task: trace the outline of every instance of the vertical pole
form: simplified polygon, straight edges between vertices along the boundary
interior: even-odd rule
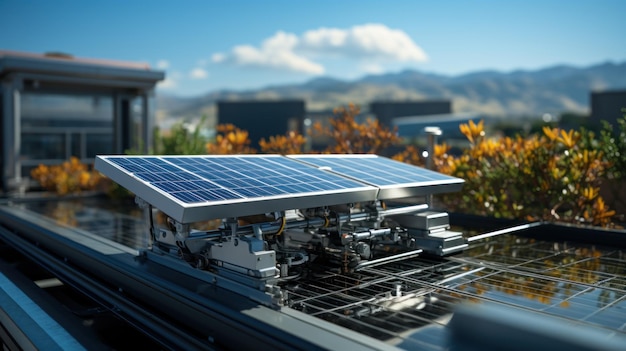
[[[304,135],[306,139],[306,142],[304,146],[304,152],[309,152],[312,148],[312,135],[310,132],[312,128],[312,119],[308,117],[306,117],[303,121],[303,131],[302,135]]]
[[[14,86],[13,93],[13,108],[14,116],[13,114],[14,122],[13,128],[14,138],[14,143],[13,147],[14,155],[13,154],[14,162],[14,170],[15,178],[16,182],[21,182],[22,172],[22,167],[20,159],[21,151],[21,92],[18,87]]]
[[[3,110],[1,114],[2,118],[2,138],[0,142],[3,142],[2,149],[2,188],[5,193],[9,191],[9,180],[14,177],[14,166],[15,162],[14,155],[14,123],[15,123],[13,107],[14,102],[13,97],[13,85],[11,81],[3,81],[2,84],[2,106]]]
[[[425,132],[427,136],[427,150],[426,167],[431,170],[435,169],[434,168],[434,149],[437,142],[437,137],[443,134],[439,127],[430,126],[425,128]],[[432,205],[433,198],[432,194],[428,194],[426,198],[426,202],[430,209]]]
[[[23,184],[20,159],[21,149],[21,92],[22,84],[19,78],[15,77],[12,79],[2,82],[2,96],[3,100],[2,107],[2,130],[1,134],[3,146],[2,149],[3,154],[2,161],[2,179],[3,191],[7,193],[16,189],[20,189],[22,182]]]
[[[142,119],[141,124],[143,129],[142,132],[143,152],[147,154],[150,153],[154,146],[153,133],[154,133],[153,129],[155,125],[155,108],[154,104],[155,94],[154,89],[148,89],[142,96]]]
[[[122,100],[120,92],[116,92],[112,95],[113,99],[113,147],[112,153],[117,154],[123,153],[123,144],[122,131],[124,127],[122,123],[122,110],[121,108],[122,104]]]

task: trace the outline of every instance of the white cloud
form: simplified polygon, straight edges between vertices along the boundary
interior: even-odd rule
[[[352,27],[348,29],[322,28],[305,32],[303,36],[298,49],[314,52],[319,55],[328,53],[349,58],[370,61],[409,62],[426,62],[428,58],[424,51],[404,31],[397,29],[392,29],[382,24],[365,24]]]
[[[248,45],[243,45],[235,46],[229,54],[218,53],[213,55],[213,62],[219,63],[224,62],[242,66],[260,67],[312,74],[320,74],[324,73],[324,68],[320,65],[304,57],[297,54],[293,51],[299,40],[294,34],[287,33],[279,31],[273,36],[263,41],[259,48]]]
[[[208,72],[202,68],[200,67],[196,67],[198,68],[194,68],[189,74],[189,77],[192,79],[198,80],[205,79],[208,77]]]
[[[220,63],[225,61],[226,59],[227,58],[225,54],[221,53],[216,53],[212,55],[212,61],[215,63]]]
[[[157,61],[156,68],[161,70],[165,70],[169,68],[170,64],[168,60],[160,59],[162,60]]]
[[[322,74],[325,70],[321,63],[313,60],[338,58],[350,60],[369,64],[362,67],[372,73],[380,73],[382,69],[381,62],[424,62],[428,59],[425,53],[404,31],[390,28],[382,24],[363,24],[346,29],[334,28],[321,28],[307,31],[299,37],[294,34],[280,31],[265,40],[257,47],[249,45],[241,45],[233,47],[229,53],[217,53],[212,56],[213,63],[228,63],[243,66],[270,68],[310,74]]]
[[[309,49],[313,51],[324,51],[335,50],[345,45],[348,35],[348,31],[346,30],[334,28],[319,28],[319,29],[307,31],[303,34],[301,42],[301,47]]]

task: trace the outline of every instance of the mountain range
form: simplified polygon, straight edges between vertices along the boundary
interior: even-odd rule
[[[222,90],[195,97],[185,98],[159,93],[157,97],[157,119],[159,123],[177,120],[194,120],[204,115],[208,117],[209,123],[215,122],[216,114],[215,102],[221,100],[254,100],[305,99],[307,111],[326,111],[351,102],[360,106],[366,112],[371,101],[399,101],[441,99],[451,99],[453,112],[469,112],[499,117],[540,116],[547,112],[556,115],[565,112],[589,114],[590,96],[591,91],[620,90],[626,89],[626,61],[619,63],[610,62],[584,67],[561,65],[535,70],[520,70],[509,72],[481,71],[455,76],[450,76],[407,70],[401,72],[366,76],[355,80],[342,80],[329,77],[316,78],[304,83],[270,86],[252,90]]]

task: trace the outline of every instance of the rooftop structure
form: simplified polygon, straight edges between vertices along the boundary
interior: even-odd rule
[[[254,148],[258,148],[258,142],[263,138],[267,140],[272,136],[279,135],[284,135],[290,131],[296,131],[302,134],[303,128],[303,122],[305,114],[305,102],[302,100],[285,100],[273,101],[248,100],[244,101],[217,101],[218,119],[218,123],[223,124],[232,124],[239,128],[248,131],[250,139]]]
[[[622,118],[626,113],[622,110],[626,108],[626,90],[615,90],[613,91],[600,91],[591,93],[591,122],[594,126],[599,127],[602,120],[606,121],[614,125],[616,120]]]
[[[422,254],[386,262],[373,262],[350,274],[327,270],[287,286],[290,292],[289,303],[277,309],[252,301],[253,296],[234,292],[191,272],[197,269],[166,259],[147,259],[141,250],[146,247],[145,227],[140,210],[104,203],[101,199],[63,200],[0,204],[0,242],[6,243],[0,257],[3,283],[0,288],[3,304],[25,299],[15,289],[25,289],[25,283],[6,268],[27,266],[10,248],[25,245],[25,241],[37,240],[39,246],[27,245],[23,254],[47,262],[61,282],[49,273],[41,272],[31,277],[42,287],[28,293],[29,301],[37,301],[37,322],[20,325],[27,336],[54,315],[57,328],[38,341],[55,338],[57,344],[79,343],[84,346],[94,342],[93,330],[101,319],[103,308],[84,302],[82,314],[69,313],[80,327],[79,333],[65,334],[74,330],[69,320],[58,317],[58,306],[70,304],[58,290],[64,286],[68,289],[76,283],[104,306],[116,306],[116,312],[148,334],[138,334],[122,342],[124,346],[155,343],[155,347],[213,349],[217,345],[228,347],[270,346],[297,349],[336,349],[340,347],[375,350],[503,350],[551,350],[565,347],[578,350],[619,350],[626,340],[626,322],[623,317],[626,292],[623,232],[536,223],[519,225],[453,216],[450,222],[457,228],[471,226],[475,231],[468,239],[469,248],[460,254],[439,258]],[[2,326],[15,333],[10,317],[20,314],[32,319],[31,304],[11,311]],[[114,334],[99,335],[100,343],[115,340]],[[51,248],[61,255],[59,259],[47,254]],[[126,334],[134,328],[119,321]],[[85,272],[101,272],[86,280]],[[53,295],[52,304],[41,296]],[[0,342],[7,344],[11,341],[0,335]],[[16,230],[20,235],[11,234],[6,228]]]
[[[416,116],[405,116],[393,118],[391,122],[393,127],[398,127],[398,136],[411,140],[417,137],[423,136],[425,127],[436,126],[440,128],[443,136],[447,139],[464,138],[459,129],[459,124],[466,123],[471,120],[477,123],[485,117],[474,113],[448,113],[446,114],[420,115]]]
[[[89,163],[93,162],[97,153],[121,153],[129,149],[146,150],[151,144],[154,109],[153,104],[155,84],[164,78],[164,72],[151,70],[147,64],[96,59],[78,58],[62,53],[39,54],[8,51],[0,51],[0,80],[2,84],[0,91],[0,114],[2,126],[2,142],[0,146],[0,167],[2,171],[0,186],[5,193],[16,189],[29,175],[30,170],[40,164],[58,164],[73,156]]]
[[[447,100],[427,100],[423,101],[375,101],[370,103],[370,112],[375,115],[380,122],[386,125],[391,125],[393,118],[411,116],[420,116],[442,114],[448,114],[452,113],[451,101]]]

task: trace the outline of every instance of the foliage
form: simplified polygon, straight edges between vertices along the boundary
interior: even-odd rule
[[[465,179],[466,183],[462,192],[443,196],[449,210],[499,217],[549,220],[605,226],[610,225],[615,212],[609,209],[598,190],[603,179],[624,180],[626,175],[626,115],[618,123],[617,131],[607,123],[597,136],[588,130],[566,130],[545,126],[540,133],[523,137],[519,135],[494,138],[486,136],[484,122],[461,124],[460,129],[470,143],[458,156],[450,155],[450,146],[443,144],[435,145],[433,163],[436,171]],[[313,128],[313,135],[325,137],[333,141],[323,152],[340,153],[381,153],[387,148],[401,142],[396,132],[370,119],[363,123],[357,122],[359,108],[351,104],[335,109],[329,128],[316,123]],[[155,135],[154,154],[244,154],[257,153],[250,147],[249,133],[230,124],[218,125],[216,139],[209,142],[201,135],[199,126],[191,130],[181,123],[174,126],[167,136]],[[104,189],[107,184],[105,177],[73,157],[59,166],[39,166],[30,173],[44,188],[60,195],[88,190]],[[296,132],[260,140],[261,151],[265,153],[294,154],[302,153],[307,138]],[[416,146],[409,146],[393,158],[397,160],[423,166],[425,161]],[[110,195],[122,188],[109,181]]]
[[[448,151],[452,148],[444,142],[443,144],[434,144],[433,167],[440,172],[448,174],[451,173],[450,168]],[[407,145],[403,151],[393,156],[392,159],[403,162],[423,167],[425,167],[425,159],[414,145]]]
[[[411,164],[422,167],[425,167],[425,160],[416,146],[412,145],[407,145],[404,150],[397,154],[391,157],[394,160]]]
[[[616,179],[621,180],[626,179],[626,109],[621,109],[624,114],[623,118],[617,120],[618,125],[617,130],[614,130],[613,126],[607,122],[603,120],[603,128],[600,132],[600,146],[611,166],[608,170],[608,177],[611,179]]]
[[[171,129],[168,134],[164,135],[160,133],[155,133],[154,152],[155,154],[166,155],[188,155],[201,154],[205,153],[205,145],[207,141],[205,137],[200,132],[206,118],[204,116],[198,125],[192,130],[184,123],[176,123]]]
[[[221,124],[216,127],[218,133],[214,141],[205,144],[205,151],[209,154],[252,154],[257,151],[250,147],[249,135],[247,131],[242,130],[231,124]]]
[[[303,153],[303,148],[306,143],[306,138],[302,135],[294,131],[290,131],[284,136],[271,136],[267,142],[264,138],[260,140],[259,144],[263,153],[275,153],[284,155],[291,154],[298,154]]]
[[[609,210],[599,192],[599,187],[609,165],[600,150],[587,147],[589,143],[580,142],[582,139],[593,140],[593,134],[571,130],[567,131],[548,127],[544,127],[542,135],[532,135],[526,138],[520,136],[495,139],[485,137],[483,121],[476,124],[471,121],[467,124],[462,124],[459,128],[471,144],[460,156],[455,157],[448,154],[449,147],[441,144],[435,154],[435,166],[438,171],[465,179],[466,183],[461,194],[447,195],[447,205],[458,211],[498,217],[552,220],[605,226],[610,224],[614,211]]]
[[[330,120],[331,127],[325,127],[318,123],[313,126],[313,135],[330,137],[333,142],[325,151],[331,153],[344,153],[348,154],[361,153],[365,153],[378,154],[390,146],[398,144],[400,140],[395,129],[390,129],[382,125],[376,119],[367,119],[365,123],[357,123],[356,118],[361,111],[355,104],[350,104],[346,107],[340,107],[333,110],[335,117]]]
[[[100,173],[81,163],[79,159],[75,157],[71,157],[70,161],[64,161],[61,165],[49,166],[40,164],[39,166],[31,171],[31,177],[37,181],[45,189],[56,193],[60,195],[65,195],[71,193],[77,193],[83,191],[100,189],[103,177]]]

